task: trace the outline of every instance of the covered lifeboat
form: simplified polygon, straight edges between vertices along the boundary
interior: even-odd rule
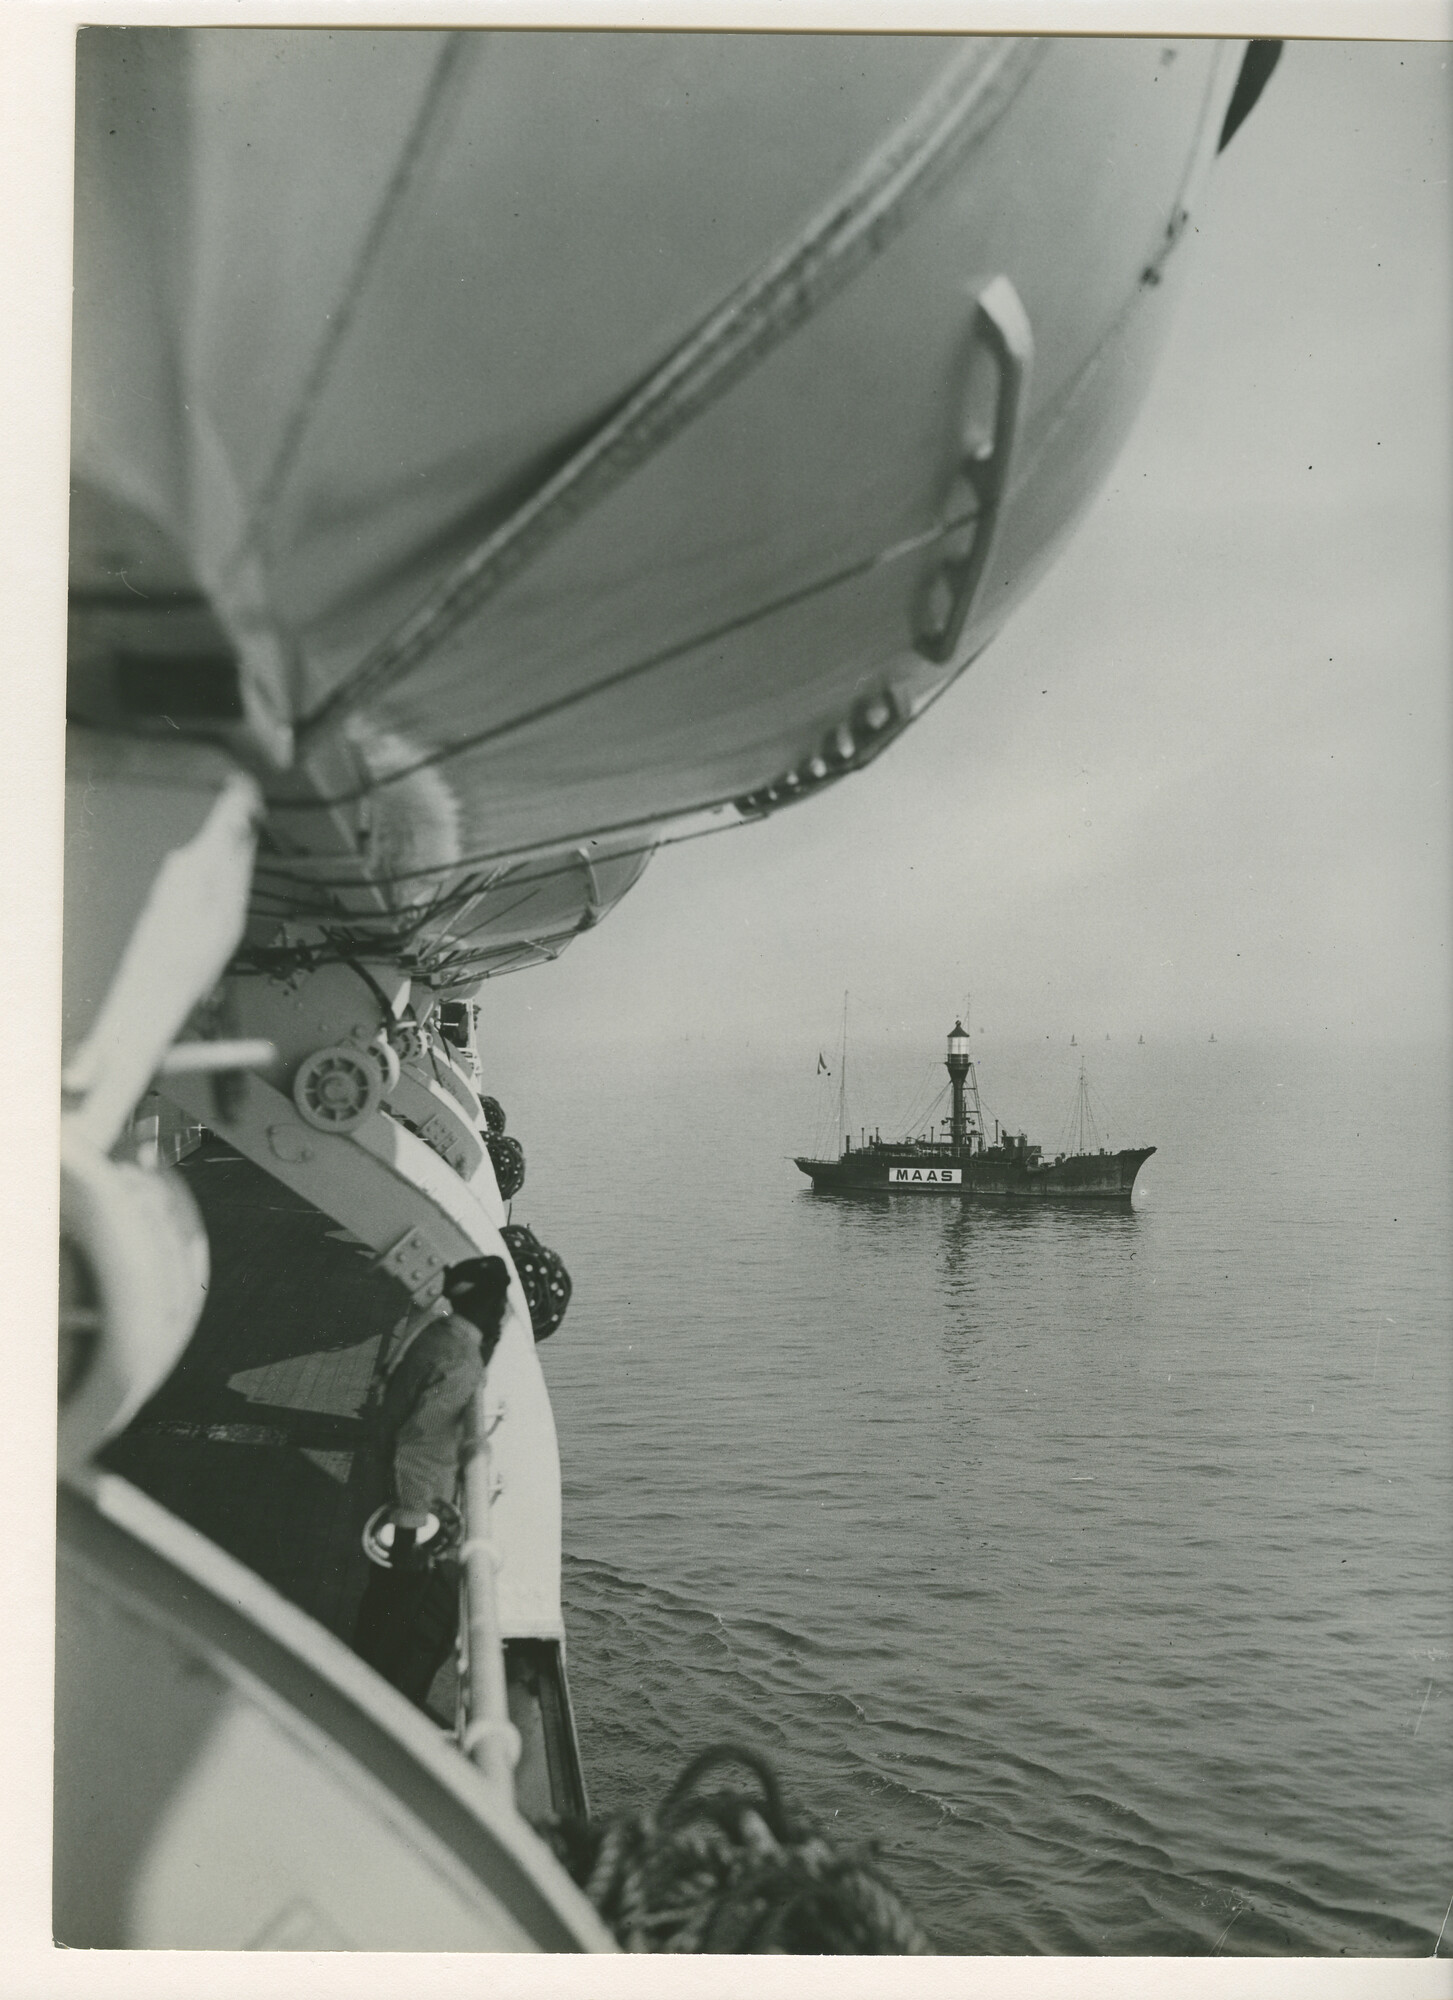
[[[551,955],[625,893],[660,839],[761,814],[863,766],[939,693],[997,632],[1096,490],[1145,391],[1180,266],[1186,225],[1226,121],[1242,47],[1199,42],[635,34],[85,31],[79,37],[71,705],[80,719],[218,737],[259,775],[268,806],[243,959],[259,970],[364,950],[446,990]]]

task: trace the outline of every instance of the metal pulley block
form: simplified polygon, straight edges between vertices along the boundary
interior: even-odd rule
[[[376,1112],[398,1083],[401,1073],[398,1054],[381,1034],[370,1041],[333,1044],[311,1052],[298,1067],[292,1086],[292,1097],[301,1118],[316,1129],[336,1134],[350,1133]]]
[[[350,1133],[377,1111],[384,1097],[382,1068],[370,1048],[351,1043],[327,1046],[313,1052],[299,1066],[292,1087],[293,1100],[302,1120],[316,1129],[335,1134]]]
[[[400,1056],[386,1032],[382,1031],[367,1044],[367,1053],[377,1062],[382,1080],[382,1094],[385,1099],[391,1097],[401,1077],[401,1067]]]
[[[390,1022],[387,1032],[390,1046],[402,1060],[418,1061],[424,1058],[426,1047],[424,1032],[417,1023],[411,1020],[403,1019]]]

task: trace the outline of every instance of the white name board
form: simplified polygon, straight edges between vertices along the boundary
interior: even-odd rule
[[[959,1184],[962,1180],[962,1169],[955,1167],[913,1167],[899,1166],[889,1168],[889,1185],[932,1185]]]

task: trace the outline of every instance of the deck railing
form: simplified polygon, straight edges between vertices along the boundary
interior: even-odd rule
[[[496,1578],[500,1555],[491,1533],[492,1505],[499,1485],[489,1441],[504,1411],[483,1386],[474,1397],[463,1440],[461,1472],[462,1522],[458,1732],[460,1748],[510,1805],[514,1803],[513,1778],[522,1743],[509,1715],[504,1648],[497,1603]]]

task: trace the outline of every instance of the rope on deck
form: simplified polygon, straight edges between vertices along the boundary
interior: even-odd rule
[[[788,1817],[771,1767],[751,1751],[725,1744],[708,1748],[688,1764],[658,1809],[605,1819],[559,1823],[548,1831],[557,1852],[624,1949],[633,1952],[929,1955],[933,1949],[918,1924],[878,1871],[870,1848],[837,1849],[817,1830]],[[709,1772],[731,1766],[746,1768],[757,1781],[754,1790],[702,1789]]]

